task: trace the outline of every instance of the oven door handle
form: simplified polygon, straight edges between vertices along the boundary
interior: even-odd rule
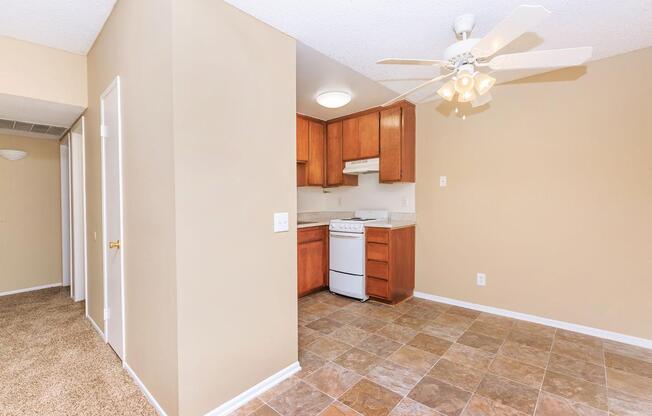
[[[333,237],[341,238],[356,239],[364,239],[364,234],[360,233],[344,233],[331,231],[330,234]]]

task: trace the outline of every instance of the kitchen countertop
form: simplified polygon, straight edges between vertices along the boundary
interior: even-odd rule
[[[410,227],[416,225],[416,221],[410,220],[388,220],[386,221],[372,222],[365,224],[365,227],[380,228],[394,229]]]
[[[325,226],[329,225],[330,220],[321,220],[317,221],[301,221],[297,223],[297,229],[307,228],[312,227],[321,226]]]

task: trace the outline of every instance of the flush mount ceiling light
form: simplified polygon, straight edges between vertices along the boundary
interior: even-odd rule
[[[336,108],[343,107],[351,101],[351,94],[347,92],[341,91],[328,91],[330,92],[325,92],[318,95],[316,101],[322,106],[328,108]]]
[[[19,150],[7,149],[0,149],[0,156],[8,160],[13,161],[22,159],[26,157],[27,153],[23,151]]]

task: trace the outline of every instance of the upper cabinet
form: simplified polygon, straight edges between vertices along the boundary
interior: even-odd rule
[[[415,166],[415,106],[405,102],[398,105],[380,111],[380,169],[379,178],[380,182],[415,182],[416,173]]]
[[[347,161],[372,158],[379,157],[380,148],[379,141],[380,118],[378,112],[373,112],[366,114],[342,120],[343,126],[343,160]]]
[[[354,175],[343,175],[344,166],[343,155],[343,121],[339,121],[327,124],[326,155],[326,186],[328,187],[344,185],[357,186],[358,182],[358,177]]]
[[[296,139],[297,167],[297,186],[323,186],[325,179],[325,123],[317,120],[302,116],[297,115],[296,125],[297,133]]]
[[[304,163],[308,163],[309,151],[309,120],[306,119],[297,115],[296,120],[296,158],[297,162]]]

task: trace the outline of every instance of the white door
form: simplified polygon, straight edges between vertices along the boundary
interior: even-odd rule
[[[70,227],[70,205],[69,182],[69,157],[68,144],[60,144],[60,153],[61,207],[61,226],[62,248],[62,273],[63,279],[61,284],[65,287],[71,285],[71,252],[70,248],[71,244]],[[73,295],[71,286],[71,296]],[[65,143],[68,139],[66,136]]]
[[[101,134],[102,138],[103,184],[104,265],[105,281],[105,328],[107,341],[119,357],[124,361],[124,339],[123,250],[121,172],[121,126],[120,103],[120,83],[118,77],[113,82],[101,96]]]

